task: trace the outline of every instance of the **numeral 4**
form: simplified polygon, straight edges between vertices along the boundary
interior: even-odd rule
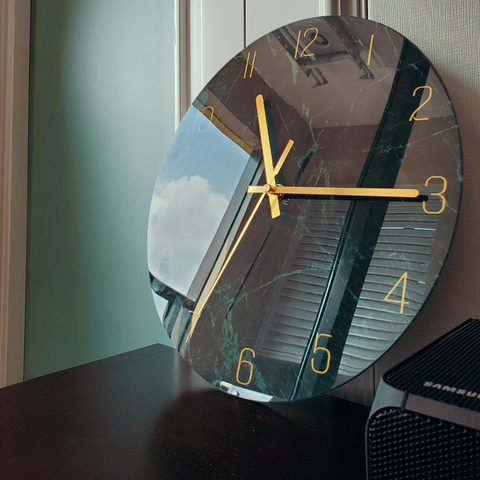
[[[400,304],[400,313],[404,314],[404,306],[409,304],[405,301],[407,281],[408,276],[406,271],[399,279],[385,297],[384,300],[385,302]],[[399,300],[390,298],[397,288],[401,288],[401,299]]]

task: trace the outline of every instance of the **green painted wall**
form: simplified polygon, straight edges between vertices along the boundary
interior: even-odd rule
[[[33,0],[32,38],[29,197],[29,220],[25,379],[155,343],[170,343],[157,315],[149,285],[146,254],[148,213],[155,182],[164,155],[174,132],[174,0]]]

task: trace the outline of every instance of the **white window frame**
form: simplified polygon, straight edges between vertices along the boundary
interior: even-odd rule
[[[0,256],[0,387],[23,380],[25,305],[26,249],[28,140],[29,45],[30,39],[30,0],[1,0],[0,7]]]
[[[367,18],[367,0],[321,0],[321,3],[323,3],[324,15],[338,15],[355,16],[363,18]]]

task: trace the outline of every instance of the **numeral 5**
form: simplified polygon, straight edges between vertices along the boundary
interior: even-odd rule
[[[331,338],[332,336],[333,335],[323,334],[319,334],[317,333],[314,346],[313,353],[315,353],[318,351],[322,351],[326,352],[327,357],[326,366],[323,371],[317,370],[315,367],[313,357],[311,360],[311,367],[314,372],[318,374],[324,374],[329,370],[330,366],[331,356],[331,352],[325,347],[319,347],[318,345],[318,341],[320,337],[324,337]]]

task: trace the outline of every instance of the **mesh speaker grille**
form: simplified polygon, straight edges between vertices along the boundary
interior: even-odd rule
[[[480,432],[454,424],[396,408],[388,408],[379,411],[371,421],[368,431],[368,480],[408,480],[475,479],[480,478]]]
[[[385,374],[384,379],[386,383],[400,390],[427,398],[480,412],[480,320],[469,320],[425,348]]]

